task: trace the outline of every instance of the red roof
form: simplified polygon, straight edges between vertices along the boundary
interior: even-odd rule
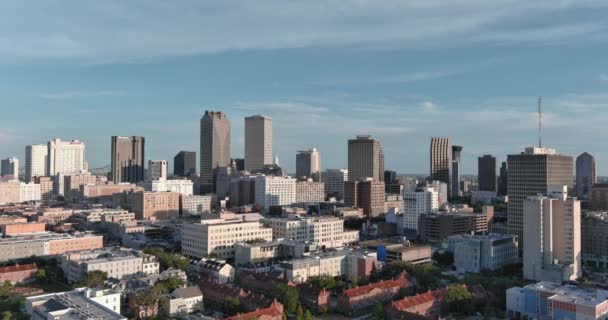
[[[0,267],[0,274],[5,273],[17,272],[22,271],[33,270],[37,270],[37,268],[36,264],[32,263],[32,264],[21,265],[17,265],[5,267]]]
[[[345,291],[344,294],[349,298],[357,297],[368,293],[375,289],[385,290],[397,287],[405,287],[409,286],[409,281],[404,278],[400,278],[395,280],[388,280],[370,284],[363,286],[355,288],[350,289]]]
[[[448,290],[445,289],[438,289],[438,290],[426,292],[426,293],[419,294],[415,296],[405,298],[401,300],[396,301],[392,303],[393,308],[400,311],[405,311],[413,307],[430,302],[441,299],[443,299]]]
[[[256,319],[259,317],[263,316],[278,317],[282,316],[283,312],[283,305],[275,300],[272,305],[267,308],[258,310],[251,312],[243,314],[239,314],[235,316],[223,319],[226,320],[245,320]]]

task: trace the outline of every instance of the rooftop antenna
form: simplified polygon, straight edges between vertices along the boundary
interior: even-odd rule
[[[539,144],[539,148],[542,148],[542,115],[541,102],[541,98],[539,95],[538,102],[538,122],[539,120],[538,127],[538,132]]]

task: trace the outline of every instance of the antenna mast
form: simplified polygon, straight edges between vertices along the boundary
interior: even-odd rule
[[[538,102],[538,122],[539,120],[538,127],[538,132],[539,144],[539,148],[542,148],[542,115],[541,102],[541,98],[539,95]]]

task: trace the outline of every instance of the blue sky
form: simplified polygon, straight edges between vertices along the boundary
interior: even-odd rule
[[[144,135],[147,139],[147,159],[170,159],[180,150],[198,150],[199,120],[205,110],[224,110],[232,120],[232,156],[243,157],[243,116],[265,114],[274,118],[274,152],[290,172],[295,168],[295,151],[315,147],[321,151],[323,168],[346,167],[346,140],[359,134],[370,134],[383,141],[387,168],[403,173],[428,173],[428,145],[432,136],[451,136],[455,144],[463,145],[463,172],[476,173],[477,156],[490,153],[503,160],[507,154],[519,152],[537,141],[536,99],[543,96],[545,144],[573,157],[585,151],[596,155],[599,174],[608,174],[603,165],[608,159],[607,124],[608,118],[608,1],[565,1],[465,0],[383,1],[113,1],[82,2],[65,0],[60,3],[41,1],[6,1],[0,3],[0,157],[15,156],[23,159],[25,144],[42,143],[54,137],[84,140],[87,144],[87,159],[93,168],[110,163],[110,135]]]

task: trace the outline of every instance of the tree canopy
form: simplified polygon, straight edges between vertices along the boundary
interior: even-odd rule
[[[77,283],[78,288],[79,287],[84,287],[95,288],[103,286],[104,283],[107,278],[107,273],[99,270],[93,270],[95,271],[90,271],[85,277]]]

